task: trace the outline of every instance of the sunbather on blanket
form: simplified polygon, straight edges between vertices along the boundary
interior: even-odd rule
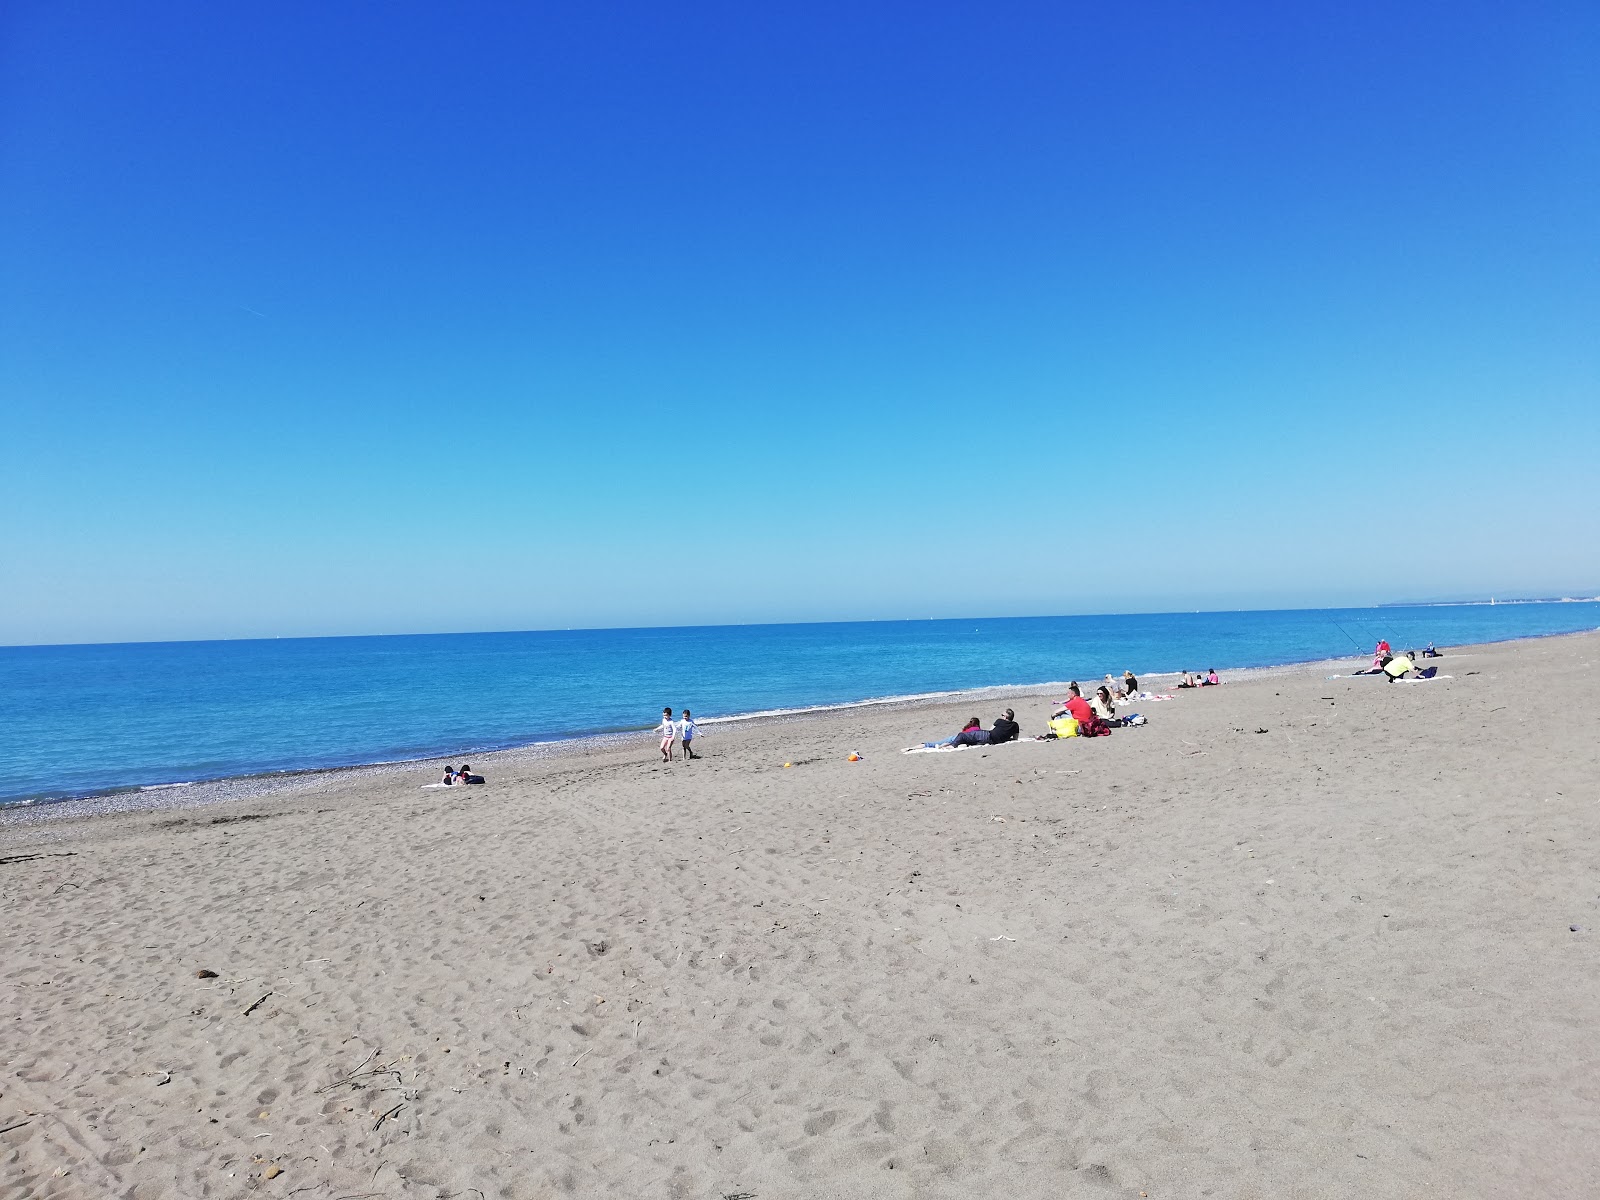
[[[1014,711],[1008,708],[996,720],[992,729],[986,730],[981,728],[977,719],[973,718],[961,732],[941,741],[924,743],[923,748],[930,749],[945,746],[958,746],[1000,744],[1018,739],[1019,727],[1014,719]]]
[[[989,733],[988,744],[999,744],[1017,740],[1020,732],[1019,726],[1014,718],[1014,711],[1008,707],[995,722]]]
[[[960,733],[938,741],[923,742],[923,747],[929,749],[956,744],[959,737],[976,731],[983,732],[980,719],[974,715],[967,721]]]

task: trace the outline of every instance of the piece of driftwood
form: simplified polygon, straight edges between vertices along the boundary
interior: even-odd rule
[[[6,865],[26,861],[46,858],[75,856],[77,852],[45,852],[14,855],[0,857],[0,865]]]

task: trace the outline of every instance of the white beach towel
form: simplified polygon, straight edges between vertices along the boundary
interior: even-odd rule
[[[988,750],[992,749],[996,750],[1035,742],[1034,738],[1024,737],[1016,740],[1000,743],[980,743],[973,745],[951,745],[931,746],[921,745],[903,748],[901,753],[928,753],[975,749]]]

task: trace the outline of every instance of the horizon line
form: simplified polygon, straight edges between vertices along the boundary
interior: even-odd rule
[[[141,638],[112,641],[25,642],[0,644],[0,650],[138,645],[191,645],[240,642],[293,641],[381,638],[492,636],[541,633],[650,631],[778,627],[816,625],[849,625],[972,621],[1039,620],[1136,616],[1174,616],[1256,612],[1260,613],[1375,610],[1405,608],[1460,607],[1518,604],[1597,603],[1599,594],[1552,597],[1486,597],[1474,599],[1379,601],[1365,605],[1276,607],[1272,608],[1160,609],[1115,612],[1043,613],[979,616],[866,618],[807,621],[760,621],[665,625],[587,625],[535,628],[273,635],[202,638]]]

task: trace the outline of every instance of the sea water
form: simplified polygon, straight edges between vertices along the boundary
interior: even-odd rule
[[[1341,609],[526,632],[0,648],[0,805],[251,774],[452,755],[653,726],[664,706],[693,708],[697,720],[969,689],[1182,670],[1228,670],[1370,653],[1381,636],[1396,646],[1454,645],[1593,629],[1600,621],[1600,603],[1562,602]]]

